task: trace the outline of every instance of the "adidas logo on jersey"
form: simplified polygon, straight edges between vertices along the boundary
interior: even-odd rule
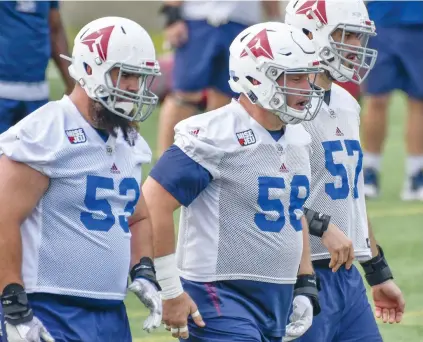
[[[336,129],[336,133],[334,133],[338,136],[344,136],[344,135],[340,129],[339,128],[338,126]]]
[[[279,171],[284,173],[289,172],[285,164],[283,162],[279,170]]]
[[[117,167],[115,163],[114,162],[111,168],[110,167],[110,172],[116,174],[120,174],[120,171]]]
[[[194,129],[196,130],[191,130],[190,129],[189,134],[195,137],[199,137],[198,136],[200,129]]]
[[[256,139],[254,134],[252,130],[250,129],[242,132],[237,132],[236,134],[238,141],[241,146],[247,146],[256,143]]]

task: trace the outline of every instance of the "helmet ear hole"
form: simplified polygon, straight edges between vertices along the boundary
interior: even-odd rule
[[[257,86],[261,84],[261,82],[257,80],[250,76],[246,76],[246,78],[253,86]]]
[[[83,64],[84,66],[85,72],[86,70],[87,75],[92,75],[92,69],[88,64],[84,62]]]

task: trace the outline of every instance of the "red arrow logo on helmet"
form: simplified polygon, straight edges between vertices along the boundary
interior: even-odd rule
[[[261,56],[271,59],[274,59],[274,57],[270,46],[266,29],[264,29],[258,33],[248,44],[247,46],[253,55],[257,58]],[[241,53],[240,57],[244,57],[248,55],[245,49]]]
[[[296,12],[296,14],[307,14],[308,19],[313,19],[312,15],[308,13],[310,9],[323,24],[327,24],[328,23],[326,11],[326,5],[325,0],[309,0],[304,3]]]
[[[98,54],[103,61],[106,61],[107,57],[107,53],[109,41],[112,32],[115,26],[110,26],[98,30],[90,34],[82,39],[80,42],[88,46],[90,51],[94,53],[94,44],[97,49]]]

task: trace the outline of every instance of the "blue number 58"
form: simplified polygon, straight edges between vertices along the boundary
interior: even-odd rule
[[[275,177],[258,177],[258,204],[263,211],[275,211],[279,214],[279,218],[275,220],[268,220],[265,214],[261,213],[256,213],[254,219],[255,223],[262,231],[271,232],[280,232],[283,228],[285,226],[286,220],[284,213],[284,204],[278,199],[269,199],[269,189],[285,189],[285,182],[283,178]],[[301,210],[309,194],[309,179],[304,175],[295,175],[292,180],[291,185],[290,201],[288,210],[290,223],[296,231],[301,231],[302,229],[301,221],[297,217],[295,210]],[[300,187],[303,187],[307,190],[305,196],[299,197]]]

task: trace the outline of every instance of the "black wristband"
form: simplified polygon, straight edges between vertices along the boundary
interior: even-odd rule
[[[33,318],[33,312],[29,305],[27,295],[24,289],[21,284],[12,283],[5,287],[1,296],[1,304],[3,309],[3,313],[5,321],[13,325],[17,325],[31,321]]]
[[[303,295],[309,298],[312,304],[313,308],[313,316],[318,315],[321,311],[318,295],[318,291],[320,290],[320,286],[319,281],[315,274],[311,275],[300,275],[297,277],[297,281],[294,287],[294,297],[298,295]]]
[[[322,237],[324,233],[328,228],[330,220],[331,217],[327,215],[319,213],[310,209],[306,208],[304,208],[304,214],[308,224],[309,228],[309,233],[314,236],[321,237]]]
[[[393,275],[385,258],[382,248],[378,245],[377,246],[379,253],[378,255],[370,260],[365,262],[361,264],[365,273],[365,277],[367,282],[370,286],[374,286],[382,283],[388,280],[393,279]]]
[[[161,288],[156,278],[156,273],[152,259],[148,257],[142,257],[139,263],[133,266],[133,267],[130,272],[130,276],[132,281],[133,281],[137,278],[144,278],[150,281],[156,286],[159,291],[161,291]]]
[[[179,21],[183,20],[181,13],[181,8],[178,6],[163,5],[161,9],[160,10],[160,14],[163,14],[165,17],[165,26],[166,28]]]

